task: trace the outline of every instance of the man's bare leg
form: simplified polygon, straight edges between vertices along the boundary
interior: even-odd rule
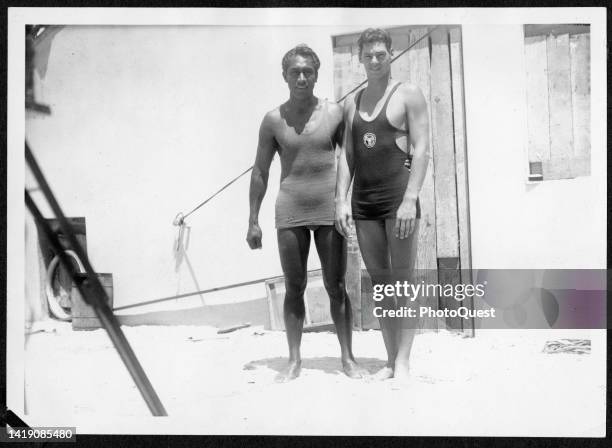
[[[346,258],[346,242],[340,233],[338,233],[334,226],[321,226],[313,233],[322,268],[324,284],[330,299],[330,308],[341,350],[341,361],[345,374],[351,378],[362,378],[368,375],[368,371],[357,364],[352,353],[352,310],[350,302],[345,286]]]
[[[402,285],[404,281],[410,282],[414,281],[414,271],[417,254],[419,226],[420,220],[416,220],[415,228],[408,238],[402,239],[394,237],[394,230],[395,220],[386,220],[386,230],[393,274],[393,282],[399,281]],[[398,319],[397,326],[397,352],[395,360],[394,378],[402,382],[407,380],[409,371],[409,360],[418,322],[418,317],[412,318],[405,317]],[[398,307],[405,306],[415,308],[417,303],[416,301],[411,302],[404,297],[398,297]]]
[[[355,220],[360,251],[373,285],[391,283],[391,268],[387,245],[387,238],[384,221]],[[387,354],[387,365],[374,375],[375,379],[384,380],[393,377],[397,352],[397,335],[395,318],[385,317],[380,317],[379,321]],[[384,309],[396,309],[395,297],[386,297],[376,304]]]
[[[289,351],[289,361],[287,367],[280,372],[275,378],[275,382],[286,382],[298,377],[301,370],[301,362],[300,347],[305,314],[304,295],[307,279],[307,261],[310,243],[310,233],[308,229],[303,227],[278,229],[278,243],[281,263],[285,279],[286,292],[284,301],[283,312]]]

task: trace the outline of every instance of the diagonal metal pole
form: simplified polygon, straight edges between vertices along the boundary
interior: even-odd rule
[[[27,162],[54,214],[58,219],[62,230],[71,248],[82,262],[86,272],[84,275],[78,275],[73,265],[68,258],[57,237],[26,190],[25,195],[26,204],[43,233],[45,237],[59,256],[62,263],[71,275],[83,298],[92,306],[140,392],[153,416],[168,416],[161,402],[134,353],[108,303],[108,298],[106,292],[99,281],[83,249],[77,240],[70,224],[63,213],[32,153],[26,141],[25,146],[25,153]]]

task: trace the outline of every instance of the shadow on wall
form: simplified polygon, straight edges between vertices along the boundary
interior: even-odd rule
[[[116,315],[121,325],[135,326],[140,325],[203,325],[219,327],[225,327],[245,323],[249,323],[254,326],[261,325],[266,325],[268,316],[266,297],[244,302],[216,305],[206,305],[202,307],[178,310],[161,311],[129,315]]]

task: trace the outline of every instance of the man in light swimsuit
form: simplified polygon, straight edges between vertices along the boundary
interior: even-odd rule
[[[366,29],[358,40],[360,62],[364,65],[368,82],[367,87],[346,99],[344,106],[345,133],[338,166],[336,197],[336,226],[347,237],[354,221],[361,254],[374,285],[389,284],[411,280],[416,259],[420,210],[418,195],[426,173],[429,156],[429,124],[427,106],[422,93],[416,85],[391,81],[391,37],[386,31],[379,29]],[[379,379],[396,378],[407,379],[409,358],[417,322],[417,318],[380,317],[379,320],[387,353],[387,364],[376,375]],[[380,303],[384,311],[414,305],[404,297],[385,297]],[[347,202],[347,194],[354,175],[351,205]],[[410,145],[414,149],[411,156]]]
[[[282,382],[297,378],[301,367],[300,344],[305,314],[304,295],[307,279],[307,262],[312,232],[322,268],[324,285],[330,298],[330,308],[340,344],[343,370],[350,378],[360,378],[366,373],[354,360],[351,344],[352,330],[352,314],[350,301],[345,288],[346,254],[346,242],[334,226],[334,196],[336,172],[336,144],[340,143],[343,129],[341,106],[322,100],[312,94],[320,65],[317,55],[307,45],[300,45],[287,52],[282,61],[283,77],[289,88],[289,100],[265,115],[260,128],[258,146],[250,186],[250,213],[247,241],[251,249],[262,248],[262,232],[258,223],[259,209],[266,191],[270,165],[276,151],[279,155],[281,164],[281,182],[276,204],[276,226],[281,263],[285,279],[284,319],[289,347],[289,361],[287,367],[277,377],[277,381]]]

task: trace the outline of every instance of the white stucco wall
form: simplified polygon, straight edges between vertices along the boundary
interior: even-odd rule
[[[523,36],[522,25],[465,25],[463,29],[466,125],[468,156],[470,215],[473,268],[579,268],[604,269],[606,265],[606,171],[605,104],[605,56],[602,38],[596,38],[601,29],[596,25],[592,25],[591,72],[596,74],[598,80],[591,84],[592,111],[591,158],[591,176],[527,184],[527,114]]]

